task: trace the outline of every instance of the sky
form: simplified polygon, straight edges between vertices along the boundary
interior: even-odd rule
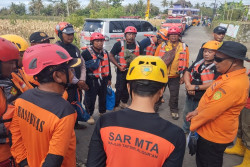
[[[10,6],[12,2],[17,4],[22,3],[26,4],[24,5],[28,5],[28,3],[32,0],[0,0],[0,9],[4,7],[8,7]],[[216,1],[214,0],[188,0],[186,1],[190,1],[194,6],[198,1],[199,3],[206,2],[207,6]],[[161,3],[162,0],[151,0],[151,3],[160,8],[160,10],[163,10]],[[81,6],[86,7],[88,5],[89,1],[90,0],[77,0],[80,2]],[[139,0],[123,0],[123,5],[126,5],[130,3],[135,3]],[[250,5],[250,0],[243,0],[243,3],[246,4],[246,3]],[[226,0],[226,2],[230,2],[235,1],[233,2],[238,2],[241,0]],[[215,0],[220,4],[225,2],[225,0]],[[48,4],[49,3],[45,1],[47,0],[43,0],[43,3],[46,4],[46,3]],[[178,0],[173,0],[173,2],[176,2]],[[146,2],[147,4],[147,0],[142,0]],[[65,0],[64,0],[65,2],[67,1]],[[98,0],[100,1],[102,0]],[[105,1],[107,0],[103,0]],[[171,0],[167,0],[169,1]]]

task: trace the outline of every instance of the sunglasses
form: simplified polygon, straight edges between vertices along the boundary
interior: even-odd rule
[[[227,59],[233,59],[229,57],[227,58],[223,58],[217,57],[215,54],[214,58],[214,62],[215,60],[218,64],[219,63]]]

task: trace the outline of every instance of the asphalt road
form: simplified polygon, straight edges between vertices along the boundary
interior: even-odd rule
[[[201,45],[205,42],[209,40],[213,39],[212,34],[208,33],[208,31],[203,27],[199,26],[197,27],[192,27],[187,30],[183,38],[183,41],[189,46],[190,56],[190,65],[195,60]],[[89,125],[86,123],[82,123],[87,126],[87,128],[82,130],[76,130],[77,142],[77,146],[76,150],[77,156],[77,161],[80,162],[85,163],[87,159],[88,146],[90,141],[91,136],[95,125]],[[181,127],[182,127],[183,123],[182,111],[184,106],[186,94],[185,93],[184,85],[181,85],[179,99],[179,110],[180,116],[179,120],[173,120],[170,115],[170,110],[168,105],[169,95],[169,91],[167,90],[164,94],[165,103],[160,107],[159,112],[160,116],[165,119]],[[226,155],[225,153],[224,158],[224,162],[223,167],[232,167],[232,166],[240,164],[242,160],[242,157],[237,156],[233,155]],[[188,148],[187,147],[186,151],[183,164],[183,167],[196,167],[195,158],[195,156],[191,156],[188,152]],[[97,108],[98,108],[98,104],[96,104],[96,108],[94,114],[95,121],[99,118],[99,114]],[[113,68],[112,73],[112,86],[114,86],[115,82],[115,72]]]

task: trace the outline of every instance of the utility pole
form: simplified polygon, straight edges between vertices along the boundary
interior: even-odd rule
[[[69,10],[69,0],[67,0],[67,15],[69,16],[70,15]]]
[[[215,0],[213,12],[213,20],[216,14],[216,0]]]

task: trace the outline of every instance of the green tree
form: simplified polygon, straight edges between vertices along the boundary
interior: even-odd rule
[[[76,10],[80,8],[80,2],[79,4],[78,0],[67,0],[68,5],[69,9],[69,12],[72,13],[76,11]]]
[[[42,2],[42,0],[31,0],[31,2],[29,4],[29,11],[30,11],[32,15],[40,15],[41,14],[41,10],[42,10],[44,6]]]
[[[168,6],[168,1],[166,0],[162,0],[161,5],[162,5],[164,9]]]
[[[48,5],[41,10],[41,15],[49,16],[53,16],[54,14],[54,6],[51,4]]]
[[[10,10],[5,7],[3,8],[1,8],[0,11],[0,15],[9,15],[10,14]]]
[[[16,4],[12,2],[10,8],[10,13],[12,14],[21,15],[25,15],[26,13],[25,4],[21,3],[20,4]]]
[[[121,6],[123,0],[109,0],[107,1],[113,5],[111,6],[117,7]]]

